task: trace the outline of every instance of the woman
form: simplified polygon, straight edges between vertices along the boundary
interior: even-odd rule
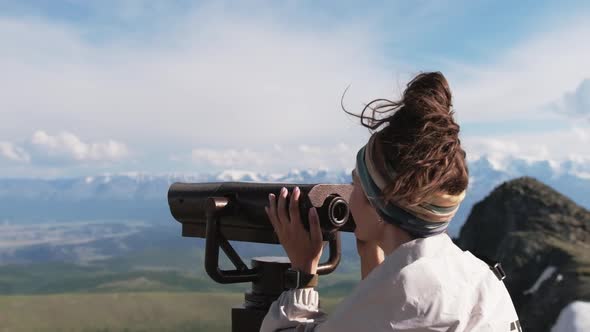
[[[369,103],[360,116],[363,125],[373,130],[385,125],[383,129],[373,133],[368,142],[357,154],[353,178],[353,189],[350,199],[350,210],[356,223],[357,250],[360,256],[362,280],[348,297],[328,316],[318,309],[318,293],[310,282],[284,292],[272,305],[263,322],[261,331],[293,330],[302,331],[521,331],[517,315],[509,294],[500,278],[483,261],[457,247],[445,232],[465,195],[468,183],[466,155],[460,144],[458,124],[454,121],[449,86],[444,76],[438,72],[419,74],[408,84],[401,101],[379,99]],[[316,209],[309,209],[310,233],[302,227],[298,206],[300,191],[296,187],[291,196],[284,187],[278,199],[271,193],[266,212],[292,264],[292,269],[314,281],[323,246]],[[373,111],[371,117],[363,116],[367,108]],[[290,199],[289,211],[285,206]]]

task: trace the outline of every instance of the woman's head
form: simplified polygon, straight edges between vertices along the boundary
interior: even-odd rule
[[[440,72],[420,73],[409,82],[401,100],[378,99],[371,102],[364,108],[360,116],[346,112],[360,118],[363,126],[375,131],[370,142],[372,154],[369,158],[374,159],[377,164],[384,166],[395,177],[385,176],[386,182],[380,191],[380,199],[387,202],[392,202],[408,211],[419,211],[417,207],[426,202],[431,204],[434,197],[442,197],[434,202],[444,202],[436,205],[444,207],[450,196],[460,203],[468,184],[468,172],[465,152],[461,147],[459,136],[459,126],[453,118],[451,91],[445,78]],[[367,199],[358,178],[353,180],[354,188],[350,203],[353,216],[357,222],[357,237],[366,240],[378,234],[368,230],[376,225],[370,222],[372,218],[376,223],[380,216]],[[366,111],[371,111],[371,115],[365,115]]]

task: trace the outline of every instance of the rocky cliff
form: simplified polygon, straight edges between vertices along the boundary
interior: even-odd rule
[[[522,177],[502,184],[493,190],[485,199],[474,205],[456,243],[464,250],[468,250],[478,256],[488,257],[501,263],[507,275],[504,281],[512,297],[525,331],[550,331],[562,308],[575,300],[590,301],[590,212],[541,182],[531,177]]]

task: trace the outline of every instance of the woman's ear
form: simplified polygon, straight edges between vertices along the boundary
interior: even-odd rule
[[[378,217],[376,226],[379,230],[379,232],[383,232],[385,230],[387,223],[380,217]]]

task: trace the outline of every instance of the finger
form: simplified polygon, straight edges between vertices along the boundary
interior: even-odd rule
[[[269,206],[265,206],[264,209],[271,224],[275,230],[276,232],[276,228],[277,226],[275,220],[273,219],[276,219],[272,217],[270,213],[270,208]]]
[[[271,217],[270,212],[270,207],[266,206],[264,208],[266,213],[270,220],[273,228],[273,230],[279,241],[280,243],[281,241],[281,235],[280,226],[277,222],[275,217]]]
[[[275,195],[271,193],[270,195],[269,193],[269,208],[270,216],[271,220],[274,220],[274,224],[277,226],[276,230],[279,232],[282,226],[280,221],[278,217],[276,203],[276,199]]]
[[[315,207],[311,208],[310,208],[309,212],[310,228],[310,236],[312,243],[318,246],[322,246],[322,234],[318,216],[317,211]]]
[[[291,196],[289,208],[289,214],[291,222],[295,227],[302,227],[299,206],[300,191],[299,187],[295,187]]]
[[[281,223],[287,225],[290,221],[289,216],[286,209],[286,198],[288,194],[288,190],[287,189],[283,187],[280,192],[278,201],[277,214],[279,219]]]

